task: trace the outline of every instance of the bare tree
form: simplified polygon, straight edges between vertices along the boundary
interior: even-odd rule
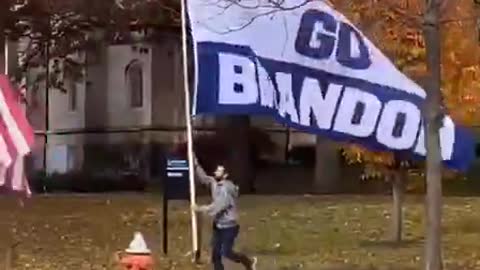
[[[424,14],[424,19],[423,26],[427,52],[427,67],[428,71],[427,90],[427,96],[424,117],[427,121],[425,126],[427,155],[426,162],[426,181],[427,185],[426,204],[426,221],[427,227],[425,253],[425,270],[442,270],[441,241],[442,192],[442,163],[439,130],[442,125],[443,117],[441,110],[441,61],[440,16],[440,9],[445,0],[426,0],[426,8]]]

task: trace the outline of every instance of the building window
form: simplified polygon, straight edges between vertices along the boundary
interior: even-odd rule
[[[76,82],[72,81],[69,84],[68,92],[69,106],[69,111],[73,111],[72,112],[77,110],[77,90],[77,86]]]
[[[133,108],[138,108],[143,106],[143,70],[141,62],[137,60],[134,60],[126,67],[125,72],[127,87],[130,98],[130,106]]]
[[[67,150],[66,148],[67,154],[66,167],[67,171],[75,171],[77,168],[77,162],[79,153],[78,152],[78,147],[75,145],[67,145]]]

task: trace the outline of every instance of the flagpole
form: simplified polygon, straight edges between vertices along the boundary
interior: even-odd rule
[[[187,15],[186,0],[181,0],[181,17],[182,37],[183,71],[184,90],[185,98],[185,116],[187,131],[187,149],[189,168],[190,198],[192,235],[192,253],[194,262],[198,261],[200,253],[198,239],[198,233],[197,215],[193,208],[196,204],[196,199],[194,175],[193,148],[193,141],[191,115],[190,88],[189,82],[188,61],[187,27]]]
[[[4,49],[4,72],[7,76],[8,78],[9,72],[9,45],[8,38],[9,37],[5,36]]]

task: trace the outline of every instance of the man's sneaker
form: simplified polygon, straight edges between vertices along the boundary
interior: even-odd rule
[[[256,265],[257,265],[257,261],[258,261],[256,257],[254,257],[253,256],[251,265],[250,270],[257,270]]]

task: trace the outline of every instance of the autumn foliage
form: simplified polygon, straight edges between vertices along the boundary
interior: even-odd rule
[[[479,42],[476,17],[476,10],[473,1],[459,0],[442,7],[442,84],[443,100],[446,113],[450,114],[456,123],[468,126],[476,125],[479,120],[480,80],[480,68],[478,64],[479,52],[478,42]],[[331,3],[342,12],[368,36],[394,63],[397,67],[420,85],[424,84],[423,78],[426,73],[425,44],[423,38],[421,19],[424,1],[416,0],[399,0],[355,1],[355,2],[338,0]],[[396,160],[392,153],[385,153],[373,152],[356,145],[344,146],[343,153],[350,164],[361,163],[365,164],[364,178],[379,178],[387,171],[395,167],[400,161]]]

